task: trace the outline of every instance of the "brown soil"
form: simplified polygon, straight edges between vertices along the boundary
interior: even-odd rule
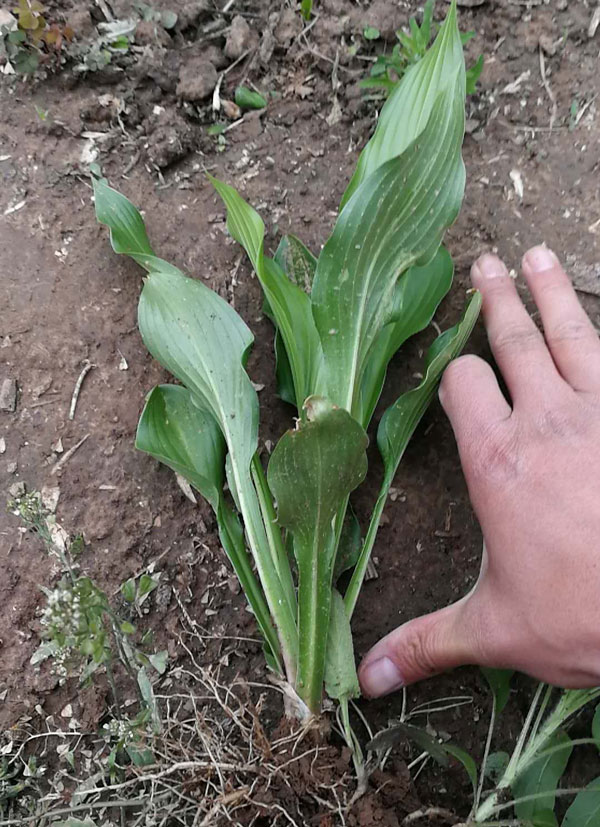
[[[172,641],[180,611],[172,592],[176,590],[190,615],[214,638],[202,653],[203,663],[219,665],[223,676],[265,677],[260,646],[235,639],[257,634],[218,542],[210,508],[186,501],[170,472],[133,449],[134,432],[146,392],[167,376],[148,355],[136,330],[136,308],[141,280],[138,266],[112,253],[105,228],[97,226],[82,152],[92,139],[105,176],[143,209],[151,238],[159,254],[230,299],[256,335],[248,372],[261,385],[261,439],[275,441],[291,421],[291,410],[274,397],[272,330],[261,312],[260,290],[239,250],[226,235],[223,210],[204,174],[206,169],[233,183],[264,217],[271,249],[279,233],[292,229],[317,251],[332,226],[339,200],[361,147],[373,128],[375,105],[362,99],[357,83],[368,63],[344,57],[342,45],[371,21],[383,29],[404,24],[417,3],[376,0],[371,7],[326,0],[315,4],[320,16],[305,40],[295,40],[299,17],[278,19],[279,8],[264,2],[237,3],[255,34],[275,29],[275,52],[270,60],[244,59],[224,79],[221,94],[229,96],[245,75],[262,89],[278,92],[265,111],[250,114],[227,134],[223,147],[206,134],[208,107],[183,106],[174,91],[181,62],[203,51],[193,44],[194,30],[218,18],[208,10],[190,27],[172,34],[164,51],[152,40],[123,73],[109,69],[77,77],[69,66],[39,81],[4,79],[0,91],[0,246],[4,266],[0,287],[0,379],[14,378],[18,385],[17,413],[0,412],[0,433],[7,447],[0,457],[0,492],[23,480],[30,490],[59,485],[58,520],[69,533],[85,535],[84,567],[109,593],[156,558],[167,587],[153,601],[147,622],[162,633],[174,664],[183,654]],[[522,252],[542,239],[548,241],[570,266],[589,314],[600,324],[599,218],[600,125],[597,106],[599,34],[587,36],[593,6],[585,0],[553,0],[549,4],[492,1],[461,11],[461,28],[477,30],[477,39],[468,46],[471,59],[483,50],[487,60],[478,93],[468,100],[469,131],[464,149],[468,180],[463,212],[446,239],[456,264],[455,286],[436,317],[442,329],[456,320],[463,306],[470,262],[482,251],[494,247],[516,269]],[[365,585],[353,625],[358,656],[398,623],[454,601],[470,588],[477,574],[482,538],[470,506],[451,429],[438,406],[433,405],[413,440],[396,479],[399,496],[387,506],[375,553],[379,577]],[[61,688],[47,670],[35,671],[28,662],[39,641],[40,584],[50,584],[57,572],[37,541],[19,531],[18,520],[6,514],[0,518],[0,694],[0,730],[21,718],[86,703],[74,680]],[[371,795],[355,808],[352,824],[397,824],[421,800],[467,814],[470,786],[459,767],[442,773],[431,766],[410,786],[405,771],[387,777],[386,794]],[[439,696],[470,695],[474,703],[435,716],[432,725],[479,758],[483,748],[490,700],[477,669],[463,669],[408,690],[410,706]],[[394,361],[381,409],[413,382],[432,330],[412,340]],[[400,713],[401,696],[361,705],[374,731]],[[381,470],[373,449],[368,480],[354,504],[364,526]],[[530,692],[518,692],[500,735],[513,740]],[[85,359],[95,365],[84,381],[73,422],[67,419],[74,385]],[[65,451],[89,435],[58,476],[50,476],[59,438]],[[339,119],[335,122],[332,69],[339,48]],[[481,325],[468,347],[489,357]],[[213,61],[222,60],[223,36],[210,39]],[[195,4],[155,3],[186,15]],[[267,712],[267,727],[276,725],[282,710],[276,705]],[[71,2],[54,5],[54,17],[69,16]],[[126,16],[126,1],[112,3],[117,16]],[[96,5],[89,7],[96,21],[103,19]],[[322,812],[321,825],[338,823]],[[546,72],[546,88],[540,74],[541,54]],[[549,130],[554,98],[557,117]],[[35,106],[49,114],[41,121]]]

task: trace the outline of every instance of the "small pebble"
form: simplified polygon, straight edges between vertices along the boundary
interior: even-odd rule
[[[0,411],[11,412],[16,412],[17,392],[17,384],[15,379],[11,378],[5,378],[0,386]]]

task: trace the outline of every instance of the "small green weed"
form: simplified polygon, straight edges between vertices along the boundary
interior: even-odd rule
[[[573,800],[561,823],[561,827],[595,827],[600,823],[600,777],[595,778],[583,789],[562,788],[558,786],[574,747],[591,744],[600,749],[600,705],[596,708],[590,737],[571,739],[566,731],[580,711],[600,698],[600,689],[578,690],[559,690],[544,684],[539,684],[511,755],[504,752],[490,752],[495,726],[509,700],[512,670],[482,669],[490,688],[492,696],[492,710],[484,754],[480,768],[468,753],[451,743],[440,741],[429,733],[403,722],[377,735],[367,746],[380,754],[402,739],[412,741],[435,761],[445,767],[453,758],[462,764],[472,784],[473,806],[465,822],[456,827],[483,825],[490,827],[517,825],[525,827],[558,827],[559,823],[555,810],[557,799],[564,796],[572,796]],[[516,819],[509,818],[512,810]]]
[[[300,12],[301,16],[305,22],[309,22],[313,12],[313,0],[301,0],[300,5]]]
[[[17,73],[26,74],[35,72],[39,65],[54,58],[60,60],[60,55],[64,45],[70,43],[74,33],[70,26],[62,26],[56,23],[48,24],[44,15],[46,8],[37,0],[19,0],[18,6],[12,10],[14,15],[13,22],[0,25],[0,59],[8,62]]]
[[[105,733],[113,742],[108,765],[113,766],[123,748],[132,760],[140,760],[140,755],[147,755],[142,739],[151,731],[158,732],[161,726],[149,674],[150,670],[163,676],[167,668],[167,651],[153,651],[151,635],[140,636],[130,618],[118,613],[112,606],[108,596],[90,577],[80,571],[78,559],[83,548],[83,538],[79,537],[69,543],[52,515],[44,508],[40,494],[34,491],[11,500],[8,505],[9,510],[20,518],[27,528],[37,534],[50,554],[58,558],[62,571],[61,579],[53,589],[41,587],[46,597],[46,604],[41,614],[42,642],[30,660],[33,666],[51,658],[53,670],[61,683],[77,675],[82,684],[88,684],[96,672],[102,668],[106,674],[113,696],[114,718],[105,726]],[[130,579],[121,585],[121,595],[133,613],[142,616],[142,606],[159,582],[159,576],[144,573],[139,577]],[[132,719],[124,716],[116,674],[117,665],[123,668],[138,696],[139,714]]]
[[[424,7],[422,23],[420,27],[414,17],[409,20],[409,34],[401,29],[396,32],[398,42],[394,45],[391,54],[380,54],[371,68],[369,77],[362,80],[360,86],[367,89],[380,89],[385,91],[386,95],[392,91],[409,67],[420,61],[426,53],[430,43],[435,35],[435,26],[433,22],[433,15],[435,0],[427,0]],[[466,94],[473,94],[484,66],[484,58],[481,54],[476,63],[466,71]],[[363,35],[366,40],[377,40],[381,34],[373,26],[366,26],[363,31]],[[475,36],[473,31],[459,34],[463,46]]]

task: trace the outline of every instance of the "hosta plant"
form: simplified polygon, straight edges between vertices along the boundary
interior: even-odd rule
[[[364,542],[348,498],[366,477],[367,430],[384,383],[388,362],[408,338],[426,327],[452,282],[452,260],[441,244],[444,231],[455,220],[462,202],[465,174],[461,151],[464,129],[465,67],[454,2],[432,48],[405,76],[383,108],[375,133],[364,149],[343,199],[333,231],[317,258],[292,234],[283,238],[273,258],[265,250],[263,220],[229,184],[210,178],[226,207],[228,232],[243,246],[264,292],[264,309],[274,326],[278,394],[297,408],[296,426],[280,437],[265,470],[258,451],[259,402],[244,365],[254,337],[236,311],[199,279],[189,278],[154,254],[138,209],[101,179],[94,182],[97,219],[109,227],[114,251],[132,256],[147,272],[139,303],[139,330],[150,353],[180,382],[152,389],[139,422],[136,445],[176,471],[207,499],[215,511],[221,542],[239,578],[263,636],[268,664],[295,689],[295,713],[303,717],[320,713],[324,692],[341,702],[346,721],[348,700],[359,693],[349,628],[386,498],[405,447],[433,396],[445,366],[462,348],[476,319],[481,299],[473,293],[461,322],[435,339],[427,354],[421,384],[398,398],[382,417],[376,435],[384,466],[381,490]],[[338,586],[340,575],[348,571],[345,590]]]

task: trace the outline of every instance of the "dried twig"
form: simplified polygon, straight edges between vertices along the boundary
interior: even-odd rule
[[[88,433],[72,447],[66,452],[60,458],[51,469],[51,475],[54,475],[59,472],[86,440],[89,438],[90,434]]]
[[[456,819],[456,815],[447,809],[435,807],[430,807],[417,810],[407,815],[402,822],[403,827],[407,827],[412,824],[420,820],[430,820],[442,818],[451,824],[454,824]]]
[[[598,96],[598,94],[595,94],[584,104],[578,112],[575,118],[574,127],[578,126],[579,123],[591,105],[594,103]]]
[[[114,17],[108,5],[105,0],[96,0],[96,3],[102,12],[106,20],[106,21],[110,22],[114,20]]]
[[[598,28],[600,25],[600,3],[595,10],[593,14],[589,25],[588,32],[588,36],[590,39],[594,37]]]
[[[69,420],[73,420],[80,391],[84,380],[89,371],[96,366],[86,359],[84,362],[84,366],[79,376],[74,389],[68,416]]]
[[[554,123],[556,119],[558,109],[556,97],[547,78],[544,53],[541,45],[539,48],[539,57],[540,71],[542,82],[552,104],[552,109],[549,126],[550,131],[552,131]]]

